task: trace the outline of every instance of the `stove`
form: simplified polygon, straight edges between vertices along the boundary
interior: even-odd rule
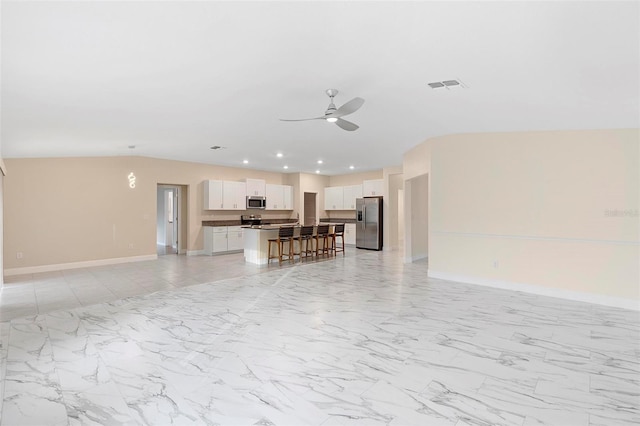
[[[241,225],[249,225],[254,226],[263,224],[262,221],[261,215],[241,215]]]

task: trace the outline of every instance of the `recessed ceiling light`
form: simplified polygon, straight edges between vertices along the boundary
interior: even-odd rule
[[[317,164],[323,164],[323,160],[319,160],[318,159]]]
[[[137,147],[134,145],[129,145],[128,148],[130,149],[134,149]]]
[[[243,159],[243,164],[248,164],[249,162],[249,161],[245,159],[244,161]]]
[[[288,169],[288,165],[284,165],[283,167],[284,169]]]
[[[278,158],[282,158],[283,156],[283,154],[279,152],[276,154]]]
[[[353,170],[355,168],[352,164],[351,166],[350,164],[349,169]]]
[[[316,170],[316,174],[319,174],[320,172],[320,170]]]

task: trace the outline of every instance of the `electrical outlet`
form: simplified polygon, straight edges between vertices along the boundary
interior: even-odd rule
[[[498,267],[499,269],[499,262],[498,260],[494,260],[493,263],[493,267],[497,269]]]
[[[129,243],[129,249],[133,249],[134,247],[134,243]]]
[[[22,259],[23,257],[23,252],[17,252],[16,254],[16,258],[18,259]]]

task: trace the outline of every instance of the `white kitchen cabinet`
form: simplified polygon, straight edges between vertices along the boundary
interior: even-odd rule
[[[228,226],[227,229],[227,251],[236,251],[244,249],[243,230],[240,226]]]
[[[293,210],[293,187],[288,185],[266,184],[266,210]]]
[[[275,210],[282,209],[284,202],[284,194],[281,185],[271,184],[266,184],[266,210]]]
[[[293,210],[293,186],[285,185],[283,185],[283,198],[284,198],[283,202],[283,206],[285,210]]]
[[[212,227],[208,226],[204,228],[204,250],[205,254],[210,255],[242,250],[244,249],[243,230],[240,226],[218,226]]]
[[[227,226],[214,227],[206,226],[204,229],[204,250],[205,254],[210,255],[217,253],[223,252],[227,251]]]
[[[345,244],[350,245],[355,245],[356,243],[356,224],[354,223],[346,223],[345,226],[344,239]]]
[[[223,208],[223,181],[219,180],[205,180],[204,183],[204,200],[203,205],[205,210],[219,210]]]
[[[259,179],[252,179],[246,178],[246,196],[266,196],[266,181]]]
[[[246,183],[240,182],[213,180],[208,180],[204,182],[204,200],[203,205],[205,210],[246,210]]]
[[[246,184],[243,182],[239,182],[223,181],[223,210],[246,210]]]
[[[379,179],[375,180],[363,180],[363,196],[382,196],[384,191],[384,179]]]
[[[344,210],[344,187],[340,186],[334,187],[326,187],[324,190],[324,210]]]
[[[362,185],[352,185],[343,187],[343,210],[356,210],[356,199],[363,197],[363,189]]]
[[[219,253],[227,251],[227,232],[213,232],[213,238],[212,253]]]

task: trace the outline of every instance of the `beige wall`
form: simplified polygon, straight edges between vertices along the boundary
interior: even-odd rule
[[[203,180],[216,179],[241,181],[247,178],[260,178],[275,184],[287,184],[289,178],[286,174],[139,157],[6,159],[7,166],[12,172],[4,179],[5,199],[4,270],[108,259],[154,255],[156,251],[156,190],[158,184],[184,185],[187,189],[186,242],[186,249],[191,252],[201,250],[203,246],[202,220],[238,219],[244,211],[224,212],[203,210]],[[265,212],[264,217],[278,218],[295,216],[295,211]],[[132,171],[136,176],[136,188],[130,188],[127,176]],[[23,254],[22,260],[15,257],[18,251]]]
[[[331,176],[329,178],[329,186],[345,186],[362,184],[363,180],[374,180],[383,178],[383,170],[377,170],[373,171],[369,171],[365,172]]]
[[[404,211],[405,217],[405,234],[404,239],[405,261],[410,262],[427,258],[429,255],[429,198],[428,190],[429,186],[429,174],[423,174],[404,181],[404,187],[405,207]]]
[[[128,157],[11,159],[6,162],[13,172],[6,180],[6,221],[9,231],[4,234],[5,270],[11,272],[31,268],[110,259],[152,256],[156,253],[157,217],[157,184],[178,185],[186,189],[182,202],[188,212],[182,217],[181,248],[190,253],[196,253],[203,248],[202,220],[238,219],[246,211],[203,211],[203,181],[209,179],[241,181],[247,178],[265,179],[267,183],[292,185],[294,189],[294,211],[261,211],[263,218],[303,218],[302,203],[304,192],[317,192],[317,218],[328,217],[324,209],[324,188],[330,185],[330,176],[299,173],[287,174],[132,156]],[[337,181],[346,184],[359,183],[363,180],[382,177],[380,171],[336,177]],[[136,189],[130,188],[127,176],[132,171],[136,176]],[[15,257],[18,252],[22,253],[22,259]]]
[[[3,244],[4,226],[4,222],[3,215],[4,209],[3,205],[4,201],[4,190],[3,192],[4,184],[4,173],[5,171],[3,165],[0,168],[0,271],[3,271],[4,257]],[[2,273],[0,273],[0,288],[2,288],[4,281],[4,277]],[[2,163],[2,159],[0,157],[0,164]]]
[[[323,207],[324,205],[324,188],[329,186],[329,176],[301,173],[299,175],[299,192],[296,194],[299,205],[300,219],[304,218],[304,192],[317,193],[316,204],[316,218],[319,219],[328,217]]]
[[[382,178],[384,182],[383,215],[383,248],[386,250],[396,250],[400,248],[400,242],[404,237],[398,236],[398,229],[401,222],[404,229],[404,217],[400,218],[398,215],[398,208],[399,204],[398,195],[398,191],[404,189],[404,182],[402,165],[393,167],[385,167],[382,171]]]
[[[429,225],[429,254],[430,274],[474,281],[510,283],[638,301],[640,297],[640,220],[638,216],[640,187],[639,156],[640,135],[637,129],[617,130],[508,133],[454,135],[432,139],[405,155],[405,177],[421,173],[429,173],[430,220]],[[625,211],[624,215],[613,216],[615,210]]]

